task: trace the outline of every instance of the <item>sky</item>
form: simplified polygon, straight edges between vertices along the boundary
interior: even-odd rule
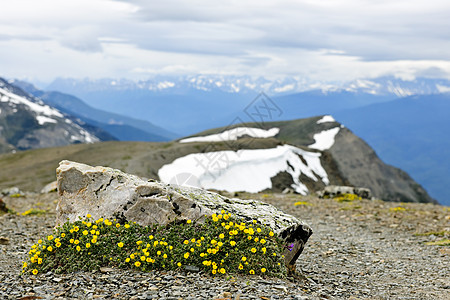
[[[283,0],[265,1],[225,0],[191,1],[169,0],[162,1],[144,0],[117,1],[109,0],[0,0],[0,77],[24,79],[36,82],[49,82],[58,77],[87,78],[122,78],[142,80],[158,74],[171,75],[211,74],[261,76],[268,78],[296,76],[310,80],[323,81],[349,80],[391,75],[405,79],[412,79],[418,76],[450,78],[450,0]]]

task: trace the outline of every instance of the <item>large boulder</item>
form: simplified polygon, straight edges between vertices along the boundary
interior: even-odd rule
[[[224,210],[247,221],[254,220],[269,227],[282,238],[288,247],[285,251],[286,263],[289,269],[294,270],[296,262],[312,232],[310,226],[294,217],[284,213],[273,206],[259,201],[253,200],[230,199],[215,193],[201,189],[169,185],[152,180],[147,180],[113,169],[105,167],[94,167],[70,161],[61,161],[57,171],[57,181],[59,197],[57,208],[57,225],[68,221],[75,221],[89,213],[94,218],[104,218],[115,219],[119,222],[135,222],[143,226],[157,223],[163,225],[182,220],[191,220],[195,222],[202,222],[206,217]]]

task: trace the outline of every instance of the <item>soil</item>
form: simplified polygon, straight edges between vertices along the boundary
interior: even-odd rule
[[[50,272],[36,276],[20,276],[21,266],[32,244],[42,237],[51,233],[55,219],[54,211],[57,199],[56,193],[48,194],[29,194],[25,197],[3,199],[7,207],[18,213],[0,214],[0,298],[13,299],[174,299],[285,299],[450,299],[450,244],[439,246],[432,243],[450,239],[450,208],[432,204],[402,203],[385,202],[377,200],[359,200],[344,202],[307,196],[275,194],[239,194],[240,198],[257,198],[276,206],[284,211],[308,222],[314,232],[297,262],[298,277],[284,280],[254,276],[213,277],[200,273],[152,272],[148,273],[120,270],[108,270],[70,274],[54,274]],[[46,210],[44,214],[23,216],[18,214],[32,208]]]

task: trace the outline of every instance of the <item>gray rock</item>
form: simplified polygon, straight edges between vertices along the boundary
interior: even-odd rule
[[[9,187],[11,188],[6,188],[1,191],[1,194],[4,196],[8,196],[20,194],[23,194],[18,187]]]
[[[201,189],[169,185],[155,181],[146,181],[136,176],[106,167],[94,167],[70,161],[61,161],[57,171],[57,181],[59,197],[56,221],[57,225],[69,220],[73,222],[90,213],[94,219],[101,218],[116,219],[120,222],[135,222],[143,226],[147,226],[155,223],[163,225],[179,220],[191,220],[195,222],[202,222],[206,217],[224,210],[247,221],[254,220],[269,227],[283,239],[290,247],[284,253],[288,269],[295,270],[295,262],[303,250],[304,246],[312,232],[310,226],[294,217],[283,212],[271,205],[255,200],[230,199],[215,193]]]
[[[54,182],[49,183],[45,186],[44,187],[40,192],[40,193],[45,194],[53,192],[56,192],[57,190],[57,181],[52,181]]]
[[[367,188],[359,187],[342,186],[330,185],[331,186],[327,186],[321,191],[317,192],[318,196],[322,198],[331,198],[344,194],[354,194],[362,198],[367,199],[371,199],[372,195],[371,194],[371,190]]]

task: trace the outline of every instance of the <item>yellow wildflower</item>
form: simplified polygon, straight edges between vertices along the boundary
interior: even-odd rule
[[[118,224],[117,222],[115,226],[117,227],[115,228],[117,228],[121,227],[120,226],[119,222]]]
[[[253,269],[248,272],[252,275],[256,274],[255,273],[255,271]]]
[[[133,264],[137,267],[140,267],[141,263],[138,261],[137,261]]]
[[[118,247],[122,248],[124,246],[123,242],[120,242],[116,245],[118,245]]]
[[[187,259],[189,256],[190,255],[189,252],[187,252],[184,254],[184,258]]]
[[[48,246],[50,247],[47,247],[47,250],[50,252],[52,252],[53,249],[52,246]]]
[[[38,270],[37,269],[33,269],[32,273],[33,275],[37,275],[38,274]]]
[[[91,214],[87,214],[86,216],[87,218],[91,218],[92,217]]]
[[[48,237],[47,235],[47,238],[50,242],[53,238],[53,235],[49,235]]]
[[[81,233],[84,235],[88,235],[89,232],[86,230],[85,230]]]
[[[77,251],[80,251],[81,249],[80,245],[79,247],[78,245],[76,248]]]

